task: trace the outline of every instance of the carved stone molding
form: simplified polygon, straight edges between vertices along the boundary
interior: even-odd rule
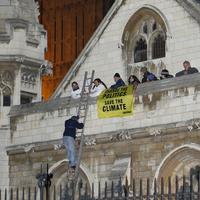
[[[63,146],[63,144],[61,143],[57,144],[54,144],[53,146],[55,151],[56,150],[61,150]]]
[[[162,132],[162,130],[158,128],[151,128],[153,129],[149,129],[149,131],[148,131],[151,136],[156,136],[161,134]]]
[[[110,141],[118,141],[131,140],[132,138],[128,131],[129,130],[120,130],[117,134],[110,137]]]
[[[85,145],[88,146],[92,146],[96,145],[96,139],[94,138],[86,138],[85,141]]]
[[[40,74],[41,76],[52,75],[53,73],[53,67],[52,63],[46,60],[45,61],[40,67]]]
[[[38,2],[35,2],[35,0],[11,0],[11,6],[8,6],[4,9],[8,9],[8,12],[6,12],[1,16],[0,23],[0,42],[4,42],[8,43],[12,38],[13,40],[13,31],[17,28],[23,28],[26,32],[26,41],[27,45],[31,46],[36,47],[40,44],[43,35],[46,35],[46,32],[41,24],[39,24],[39,20],[38,17],[40,13],[39,12],[39,7]]]
[[[39,11],[39,7],[38,3],[37,3],[33,0],[12,0],[12,6],[14,6],[15,10],[14,8],[15,12],[14,15],[16,18],[27,19],[32,22],[38,22]]]
[[[37,85],[37,80],[38,72],[34,70],[24,69],[22,69],[21,76],[21,82],[23,87],[28,89],[33,88]]]
[[[189,126],[187,127],[190,132],[192,132],[194,130],[200,129],[200,120],[197,120],[193,121],[187,125]]]
[[[25,59],[23,56],[16,56],[15,59],[16,62],[23,63]]]
[[[4,93],[9,93],[9,95],[11,95],[14,85],[14,78],[11,72],[6,70],[4,71],[0,71],[0,90]]]
[[[34,151],[34,149],[35,145],[33,144],[28,145],[24,146],[24,152],[29,153],[27,152]]]

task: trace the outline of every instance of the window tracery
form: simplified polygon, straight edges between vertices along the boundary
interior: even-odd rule
[[[0,72],[0,106],[10,106],[11,104],[11,100],[13,88],[14,82],[12,74],[8,71],[3,71],[5,72]]]
[[[22,71],[21,78],[22,87],[29,89],[31,88],[35,88],[35,87],[37,84],[37,72],[31,70],[27,70],[23,69]]]
[[[135,40],[135,46],[132,47],[134,58],[130,60],[133,60],[134,62],[135,63],[145,61],[152,59],[155,59],[165,57],[165,36],[164,31],[160,25],[159,24],[154,18],[150,18],[146,20],[141,22],[140,23],[139,25],[140,27],[136,37],[139,38],[136,42]]]
[[[155,11],[149,8],[144,7],[137,11],[130,19],[125,27],[124,32],[122,39],[122,45],[123,57],[125,64],[127,67],[127,76],[129,77],[130,73],[133,73],[135,67],[140,71],[136,66],[145,66],[148,62],[148,66],[154,66],[153,67],[151,72],[157,75],[159,75],[160,70],[158,65],[160,62],[165,63],[167,44],[166,46],[167,40],[167,29],[166,24],[161,16]],[[139,71],[138,74],[133,75],[140,75]],[[153,65],[150,64],[154,63]]]

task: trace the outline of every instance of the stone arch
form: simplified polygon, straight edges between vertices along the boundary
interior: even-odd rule
[[[144,5],[138,9],[137,10],[128,20],[124,28],[124,30],[122,34],[122,43],[125,40],[127,40],[127,35],[126,31],[130,26],[130,24],[132,24],[140,18],[138,17],[141,17],[140,13],[142,12],[145,13],[145,11],[149,11],[153,13],[154,13],[154,15],[158,16],[160,20],[161,20],[164,25],[166,29],[167,36],[172,37],[172,35],[170,27],[168,21],[166,17],[159,9],[154,6],[147,4]]]
[[[142,28],[145,22],[148,21],[148,23],[153,25],[156,22],[158,25],[158,29],[161,33],[162,30],[164,34],[165,32],[166,38],[165,36],[166,40],[168,37],[167,36],[171,35],[171,32],[166,18],[162,12],[160,10],[153,6],[149,5],[144,5],[136,11],[129,19],[126,25],[125,26],[122,37],[122,42],[123,46],[122,51],[122,55],[124,62],[127,67],[127,76],[129,76],[133,70],[133,65],[136,65],[132,56],[133,55],[134,38],[137,38],[138,35],[144,35],[143,31],[142,33]],[[152,59],[151,45],[150,42],[151,36],[147,34],[147,41],[148,45],[147,50],[148,54],[147,56],[148,58],[146,62],[150,62]],[[139,77],[140,77],[140,74],[134,74]],[[167,49],[167,39],[166,41],[166,51]],[[149,25],[149,31],[152,26]],[[153,35],[154,30],[151,30]],[[153,73],[158,74],[156,70],[155,72]]]
[[[162,11],[156,7],[148,4],[143,5],[139,10],[138,8],[138,11],[143,8],[145,8],[149,9],[153,11],[159,15],[163,22],[165,26],[166,30],[168,36],[171,37],[172,34],[171,31],[168,21],[168,20]]]
[[[61,184],[65,184],[65,179],[67,182],[67,176],[68,160],[66,159],[64,159],[59,161],[49,168],[49,173],[52,173],[54,178],[52,183],[57,189],[59,188]],[[82,163],[81,162],[80,169],[80,176],[84,183],[87,183],[88,187],[89,185],[89,190],[91,190],[92,186],[92,184],[94,184],[94,188],[98,186],[97,185],[98,182],[93,175],[89,170],[87,166],[86,166]],[[93,195],[97,195],[96,193]]]
[[[173,150],[167,155],[165,157],[161,162],[156,171],[155,175],[154,180],[157,179],[159,182],[162,176],[165,180],[164,185],[167,190],[168,178],[169,177],[171,177],[172,187],[173,190],[175,190],[175,179],[177,175],[180,179],[184,176],[188,177],[190,173],[190,169],[194,168],[199,165],[200,165],[200,145],[198,144],[190,143],[192,144],[186,144],[178,147]]]

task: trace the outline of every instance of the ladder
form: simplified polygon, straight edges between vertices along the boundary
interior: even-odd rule
[[[78,107],[77,115],[79,115],[79,118],[80,120],[84,125],[83,129],[79,129],[77,132],[78,135],[80,135],[80,144],[79,148],[77,161],[76,168],[74,176],[72,183],[72,200],[76,199],[75,198],[75,195],[76,189],[79,173],[80,165],[82,157],[84,142],[85,138],[84,133],[85,124],[87,115],[88,107],[88,100],[90,95],[92,83],[93,83],[94,75],[95,71],[93,70],[90,77],[88,77],[88,73],[86,70],[84,77],[83,85],[81,93],[80,101]]]

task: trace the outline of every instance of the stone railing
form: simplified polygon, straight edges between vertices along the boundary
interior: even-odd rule
[[[183,96],[185,95],[194,94],[195,92],[200,90],[200,73],[196,73],[198,74],[195,74],[179,77],[167,79],[160,80],[152,82],[148,82],[143,84],[138,85],[138,87],[135,92],[136,104],[141,103],[146,104],[144,105],[148,104],[143,97],[149,97],[150,99],[149,103],[153,102],[150,100],[154,97],[153,96],[159,93],[161,96],[166,95],[175,96],[179,95]],[[79,100],[75,100],[70,97],[64,97],[62,98],[56,98],[46,102],[40,102],[15,106],[12,106],[9,114],[11,117],[18,116],[26,115],[35,113],[39,113],[50,112],[62,109],[74,107],[78,106]],[[96,104],[96,98],[90,98],[89,100],[89,104]],[[157,100],[154,100],[154,104],[155,102]]]

